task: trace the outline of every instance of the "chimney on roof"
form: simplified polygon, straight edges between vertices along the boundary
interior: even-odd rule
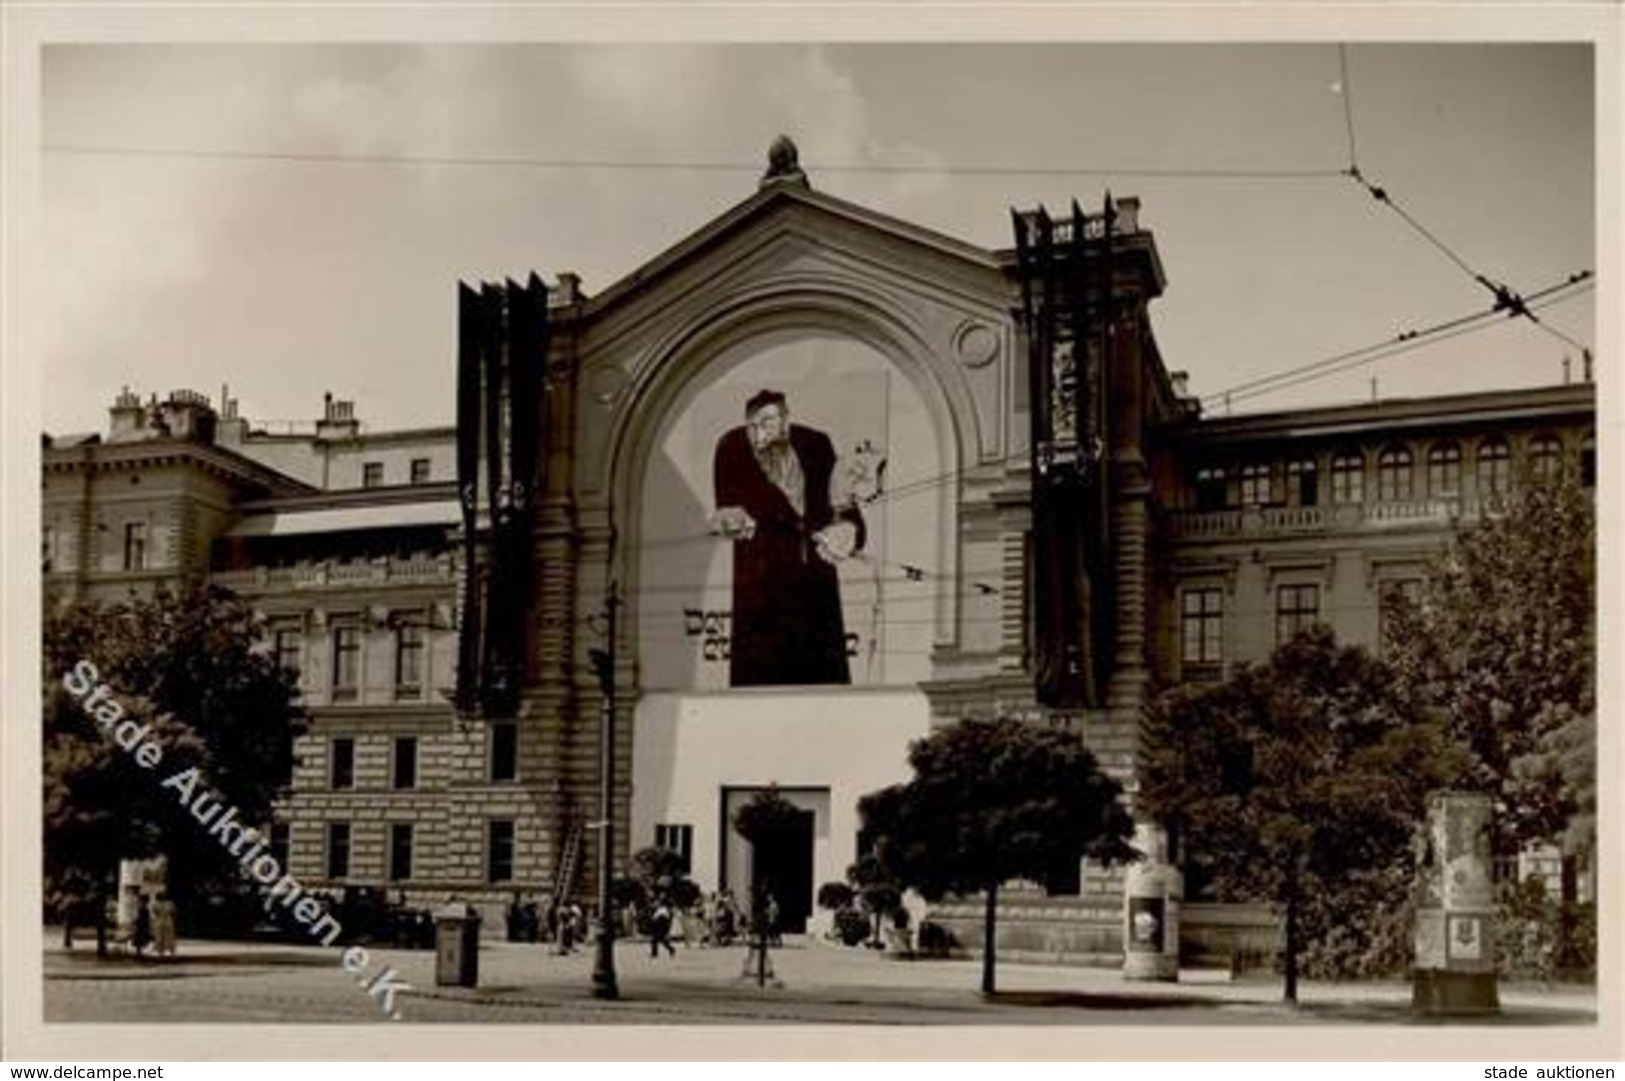
[[[109,443],[134,441],[147,437],[146,422],[146,411],[139,396],[131,391],[129,385],[124,385],[109,410]]]
[[[173,437],[211,445],[214,441],[217,416],[209,398],[201,393],[190,389],[179,389],[171,392],[167,400],[159,406],[165,426]]]
[[[229,395],[229,385],[222,384],[220,415],[216,425],[216,441],[223,445],[239,446],[247,439],[247,420],[239,416],[238,401]]]
[[[355,438],[359,433],[360,422],[355,417],[354,400],[336,400],[330,392],[324,392],[324,416],[317,422],[316,437],[323,440],[336,440]]]
[[[1583,371],[1583,381],[1589,383],[1593,381],[1593,356],[1590,349],[1585,349],[1582,351]]]

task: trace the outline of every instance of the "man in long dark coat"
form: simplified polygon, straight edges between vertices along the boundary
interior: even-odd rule
[[[730,636],[730,682],[731,686],[849,684],[850,676],[836,564],[862,548],[865,538],[864,520],[854,505],[832,506],[830,484],[837,460],[832,441],[823,432],[791,423],[784,394],[764,389],[746,403],[746,424],[730,430],[719,439],[714,454],[715,531],[733,540],[733,600]]]

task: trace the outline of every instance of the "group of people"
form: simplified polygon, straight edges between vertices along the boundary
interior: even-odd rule
[[[155,957],[173,957],[177,951],[176,907],[164,891],[159,891],[150,903],[145,892],[139,895],[130,942],[137,958],[144,958],[147,947],[151,946]]]

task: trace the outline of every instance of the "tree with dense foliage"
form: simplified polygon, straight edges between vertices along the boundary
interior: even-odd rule
[[[644,894],[650,900],[664,900],[676,909],[687,909],[699,899],[700,888],[689,878],[686,863],[681,853],[670,848],[650,846],[637,851],[632,858],[632,876],[641,883]]]
[[[1286,642],[1264,663],[1241,665],[1224,684],[1178,687],[1156,699],[1147,713],[1139,771],[1139,808],[1166,826],[1192,877],[1208,879],[1221,900],[1272,901],[1284,915],[1284,998],[1296,1003],[1300,956],[1306,942],[1347,927],[1328,917],[1341,897],[1406,890],[1415,830],[1423,817],[1426,794],[1458,764],[1441,730],[1406,713],[1390,670],[1358,647],[1340,647],[1323,627]]]
[[[267,823],[273,800],[291,778],[294,739],[304,730],[294,674],[278,668],[266,648],[261,621],[247,605],[226,590],[206,587],[182,593],[165,592],[108,605],[73,603],[48,614],[43,635],[43,759],[45,873],[47,894],[60,914],[93,903],[98,922],[120,859],[165,855],[169,866],[169,889],[184,913],[210,895],[244,888],[233,862],[179,806],[173,791],[161,788],[161,780],[194,765],[246,823]],[[86,661],[125,715],[150,728],[147,738],[162,750],[161,766],[146,770],[116,743],[63,681]]]
[[[1102,771],[1075,731],[1017,719],[963,720],[912,743],[909,756],[913,779],[865,796],[859,803],[865,829],[874,840],[874,853],[887,878],[934,901],[950,894],[982,893],[985,902],[982,991],[995,992],[995,937],[998,889],[1014,878],[1042,881],[1087,856],[1108,863],[1133,859],[1131,817],[1121,802],[1122,786]]]
[[[1502,512],[1487,515],[1473,528],[1463,532],[1435,565],[1415,599],[1395,605],[1389,653],[1406,694],[1447,725],[1453,740],[1468,751],[1466,766],[1451,785],[1489,794],[1495,802],[1495,854],[1510,857],[1531,843],[1559,840],[1565,853],[1565,904],[1574,904],[1574,866],[1594,852],[1596,840],[1596,520],[1591,494],[1568,476],[1556,482],[1526,485],[1513,495]]]

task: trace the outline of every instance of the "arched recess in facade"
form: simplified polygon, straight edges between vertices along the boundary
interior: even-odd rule
[[[970,391],[957,365],[932,351],[903,308],[890,297],[853,288],[851,283],[804,277],[793,281],[781,279],[735,294],[664,336],[634,372],[614,412],[609,443],[609,492],[620,554],[614,572],[622,581],[628,626],[636,625],[638,600],[637,559],[629,558],[642,534],[643,487],[658,437],[667,418],[682,408],[691,389],[712,362],[729,351],[776,334],[822,334],[844,337],[875,350],[900,372],[923,403],[936,444],[939,476],[933,486],[941,574],[945,583],[935,594],[934,642],[948,646],[956,642],[959,607],[958,573],[959,477],[967,462],[980,461],[984,434],[979,430]]]

